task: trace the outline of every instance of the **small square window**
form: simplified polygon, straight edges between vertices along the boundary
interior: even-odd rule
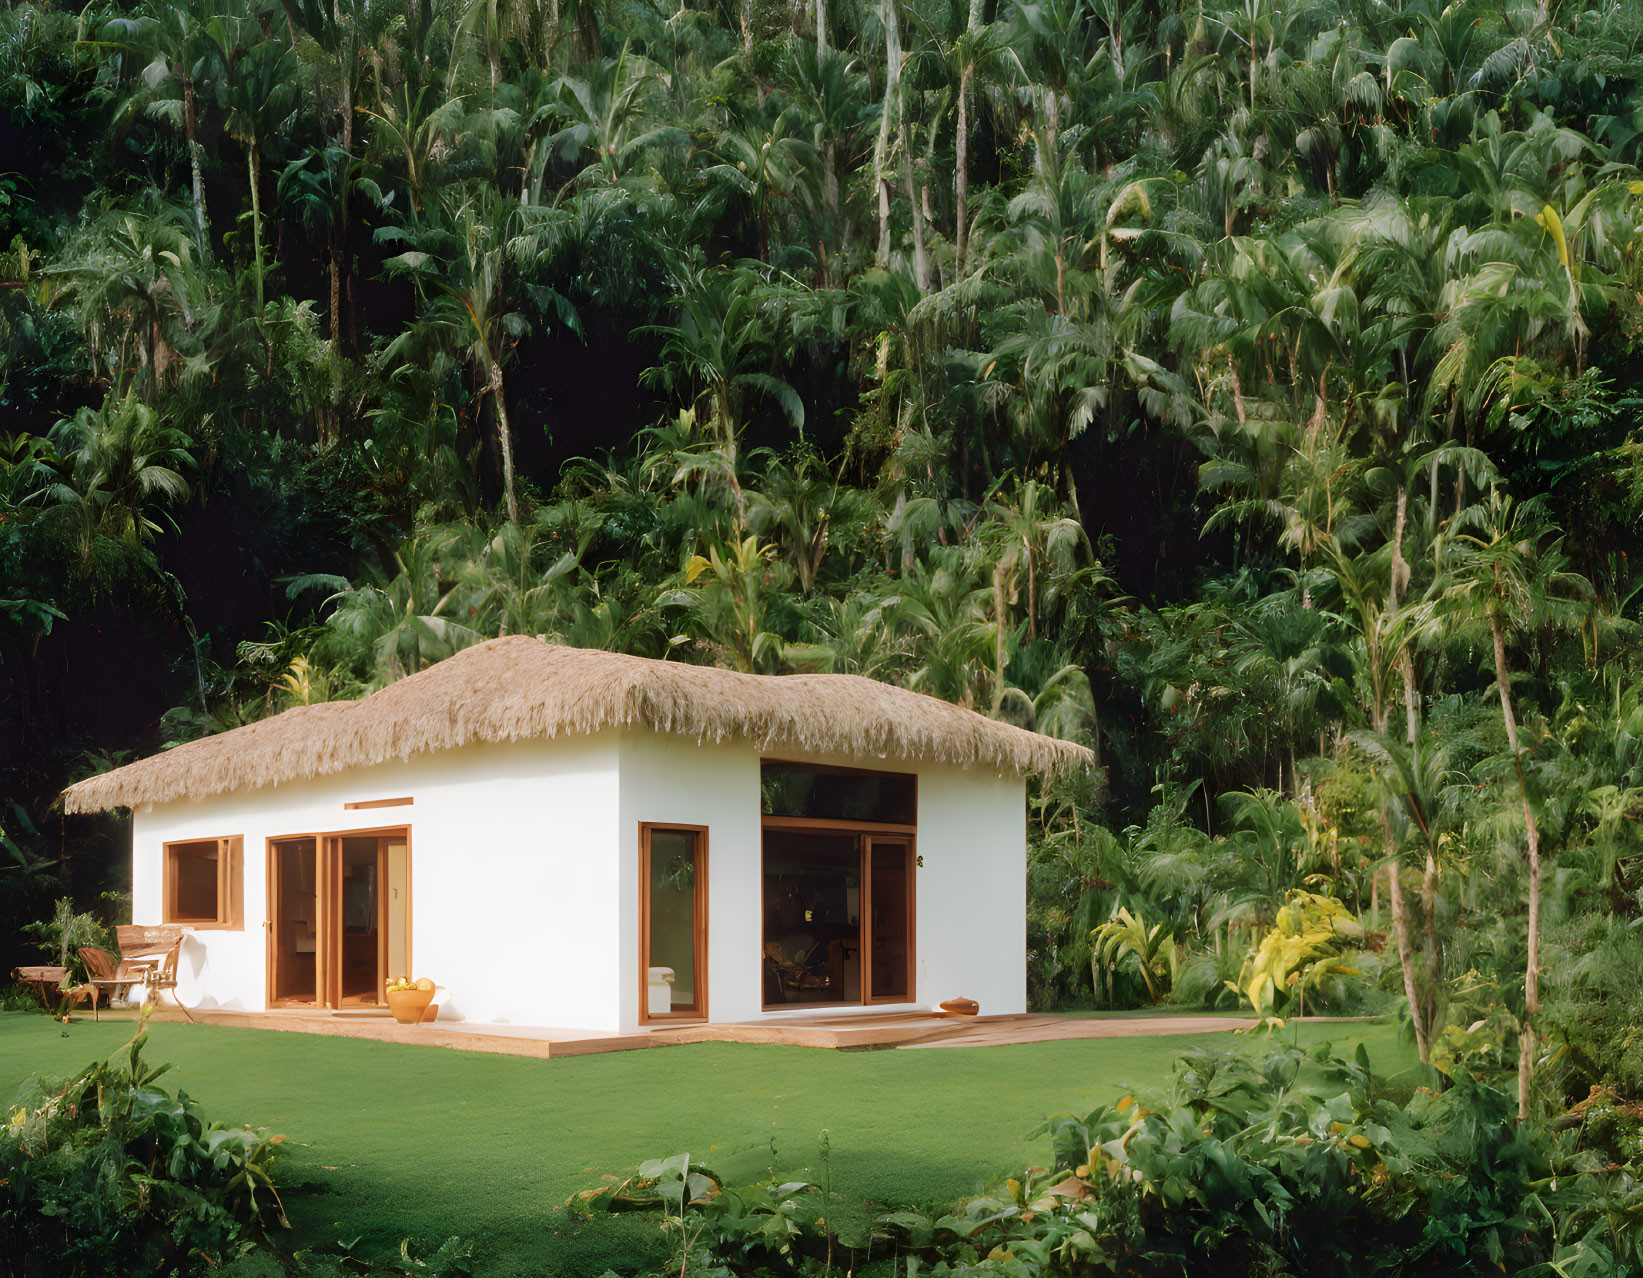
[[[164,845],[164,922],[231,929],[241,927],[243,890],[242,839],[237,837],[168,843]]]

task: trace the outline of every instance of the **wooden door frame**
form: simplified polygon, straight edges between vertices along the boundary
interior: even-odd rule
[[[639,993],[638,1024],[648,1024],[684,1020],[707,1020],[708,1013],[708,926],[709,827],[701,825],[640,821],[638,825],[639,917],[638,953],[639,960],[638,979]],[[693,955],[693,985],[695,1005],[691,1009],[652,1016],[648,1009],[648,986],[650,915],[651,832],[657,830],[690,832],[696,835],[695,909]]]
[[[761,818],[759,897],[761,920],[765,914],[764,838],[770,831],[856,838],[861,897],[858,939],[860,962],[856,1002],[810,1004],[822,1009],[916,1002],[916,826],[854,821],[765,816]],[[871,997],[871,913],[870,848],[875,837],[886,843],[903,844],[907,849],[907,885],[908,919],[907,935],[908,993],[903,997]],[[765,1012],[803,1009],[808,1005],[770,1004],[764,999],[762,977],[760,1007]],[[765,939],[764,926],[761,921],[760,961],[762,970]],[[840,772],[862,770],[832,769]]]
[[[407,976],[412,972],[414,851],[412,829],[409,825],[332,831],[295,832],[268,837],[265,841],[265,928],[266,940],[265,1004],[269,1009],[312,1006],[315,1011],[340,1011],[340,931],[339,904],[341,873],[340,843],[342,839],[375,837],[378,841],[378,967],[380,981],[388,980],[385,961],[387,902],[383,869],[386,843],[402,838],[406,848],[405,937]],[[274,844],[313,840],[315,844],[316,952],[316,997],[313,1005],[281,1002],[275,1000],[277,947],[274,924],[276,920],[276,893]],[[327,845],[334,845],[335,855],[327,858]],[[322,891],[322,879],[333,879]],[[363,1006],[386,1006],[379,1002]]]

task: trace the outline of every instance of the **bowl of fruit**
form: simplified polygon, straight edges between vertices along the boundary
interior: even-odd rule
[[[388,1009],[396,1021],[402,1024],[415,1024],[423,1021],[435,994],[435,982],[428,978],[413,980],[407,977],[399,977],[387,984],[386,994]]]

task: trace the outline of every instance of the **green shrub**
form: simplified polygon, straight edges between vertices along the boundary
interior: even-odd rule
[[[147,1034],[140,1031],[119,1057],[93,1064],[63,1085],[46,1089],[13,1113],[0,1133],[0,1272],[16,1275],[187,1272],[255,1247],[271,1227],[287,1223],[269,1174],[280,1135],[206,1122],[196,1103],[180,1091],[174,1096],[156,1085],[169,1066],[148,1066],[141,1057]]]
[[[1084,1116],[1053,1119],[1040,1130],[1054,1142],[1053,1166],[1031,1168],[990,1194],[960,1201],[944,1213],[846,1211],[819,1186],[801,1182],[732,1188],[684,1155],[642,1167],[638,1176],[572,1200],[586,1208],[658,1210],[675,1254],[657,1273],[814,1278],[832,1272],[914,1278],[983,1273],[1015,1278],[1121,1276],[1556,1273],[1589,1277],[1643,1273],[1638,1227],[1643,1197],[1631,1168],[1610,1166],[1607,1149],[1584,1152],[1577,1136],[1513,1122],[1513,1097],[1460,1073],[1447,1092],[1418,1088],[1400,1105],[1375,1088],[1362,1050],[1353,1061],[1281,1048],[1264,1057],[1205,1051],[1184,1056],[1154,1108],[1128,1097]],[[1610,1144],[1635,1148],[1635,1128]]]

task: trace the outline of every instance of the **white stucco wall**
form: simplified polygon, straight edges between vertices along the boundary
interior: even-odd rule
[[[622,946],[621,1019],[625,1030],[638,1026],[639,942],[638,834],[640,822],[708,826],[708,932],[707,989],[709,1018],[717,1021],[752,1020],[761,1015],[761,871],[759,755],[746,744],[698,744],[694,739],[631,731],[624,734],[621,747],[621,786]]]
[[[407,826],[411,832],[412,974],[432,976],[441,985],[442,1016],[497,1023],[612,1029],[618,1024],[618,866],[614,854],[618,800],[616,735],[585,738],[474,747],[300,783],[164,805],[135,813],[133,828],[133,920],[142,924],[162,921],[162,845],[167,841],[239,835],[244,837],[244,931],[197,930],[185,945],[179,967],[184,1002],[209,1009],[263,1010],[266,1006],[267,839],[284,836]],[[343,803],[410,795],[413,806],[349,811]]]
[[[605,1030],[636,1029],[640,1002],[638,832],[641,821],[708,827],[708,1011],[716,1022],[762,1018],[762,862],[758,752],[746,743],[700,744],[693,739],[630,731],[506,746],[481,745],[313,781],[154,807],[134,815],[133,916],[138,923],[161,922],[163,842],[239,835],[244,838],[244,931],[197,931],[185,945],[180,966],[183,999],[191,1006],[262,1011],[266,1005],[267,840],[281,836],[410,827],[413,974],[439,981],[442,1015],[478,1022]],[[916,980],[915,1008],[960,995],[977,999],[988,1014],[1025,1011],[1025,785],[1019,778],[940,766],[918,769]],[[348,812],[343,803],[411,795],[413,806]],[[911,771],[893,762],[814,755],[808,762]]]
[[[962,996],[977,1000],[984,1014],[1012,1014],[1026,1011],[1026,805],[1024,780],[979,770],[935,766],[919,773],[917,853],[924,863],[916,872],[918,1000],[931,1009],[944,1000]]]
[[[903,1007],[932,1008],[945,998],[971,997],[992,1015],[1026,1011],[1026,822],[1024,781],[982,770],[932,766],[919,769],[887,760],[858,760],[832,755],[801,756],[783,750],[785,760],[919,773],[916,853],[925,863],[915,871],[917,989],[910,1004],[874,1005],[876,1012]],[[767,1013],[762,1008],[762,829],[759,816],[759,755],[749,744],[698,744],[692,739],[628,731],[621,744],[621,844],[623,920],[622,1028],[638,1025],[638,828],[641,821],[708,826],[709,896],[708,1012],[714,1021],[741,1021],[817,1013],[805,1007]]]

